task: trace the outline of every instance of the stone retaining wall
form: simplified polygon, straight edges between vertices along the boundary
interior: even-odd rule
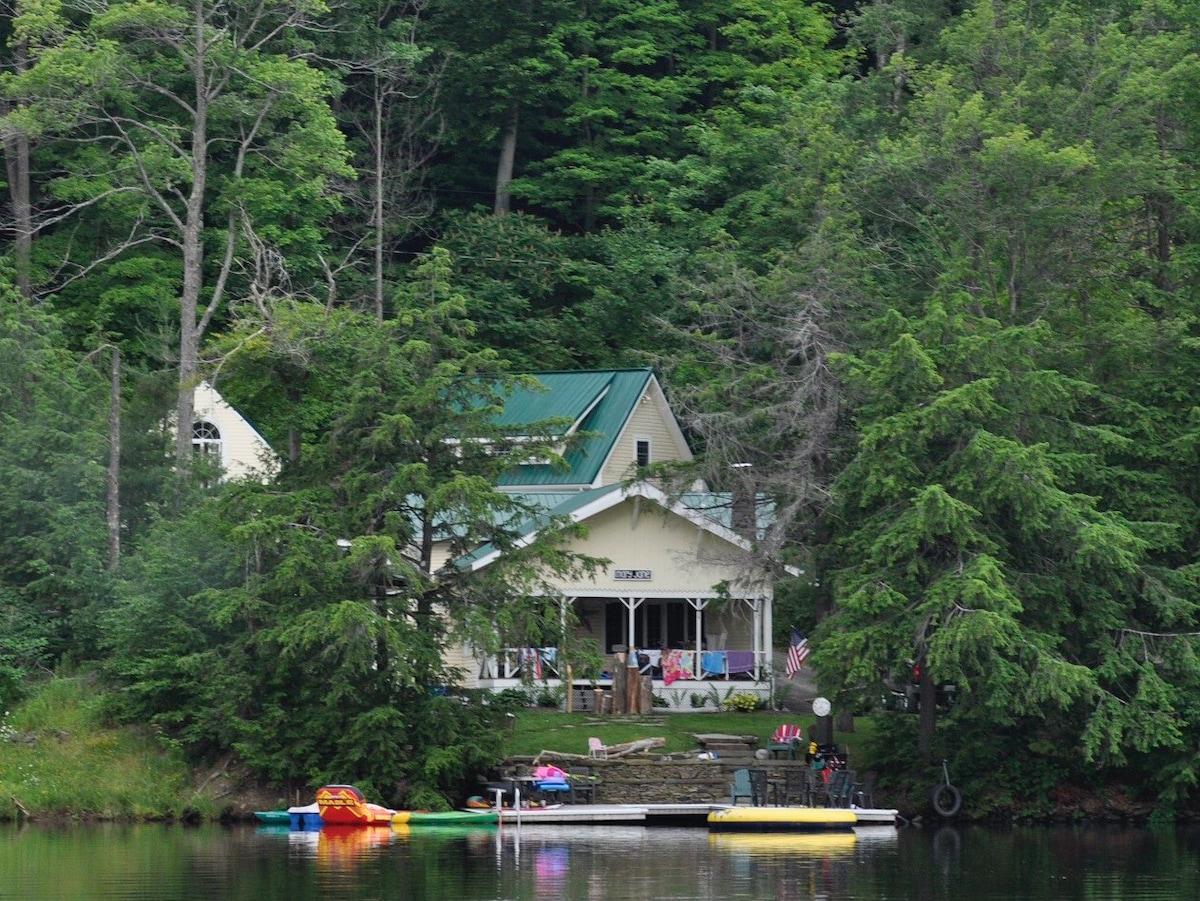
[[[643,759],[591,760],[574,764],[559,760],[542,760],[544,764],[558,766],[567,771],[571,765],[588,766],[597,780],[595,803],[609,804],[624,803],[700,803],[729,802],[734,769],[752,766],[767,767],[771,779],[782,779],[788,769],[807,767],[804,761],[773,760],[764,761],[748,757],[720,757],[716,760],[689,759],[681,760],[647,760]],[[502,772],[508,775],[528,775],[533,769],[532,758],[509,760]]]

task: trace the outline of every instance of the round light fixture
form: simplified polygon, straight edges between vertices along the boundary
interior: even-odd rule
[[[829,700],[823,697],[817,697],[812,704],[813,713],[819,717],[823,717],[829,715],[831,708]]]

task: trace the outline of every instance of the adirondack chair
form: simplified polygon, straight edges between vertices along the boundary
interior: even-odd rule
[[[731,795],[731,804],[737,806],[739,798],[746,798],[753,806],[754,802],[754,794],[751,783],[750,772],[749,768],[739,768],[734,771],[733,780],[730,787]]]
[[[784,754],[790,759],[794,759],[796,746],[802,741],[801,727],[794,724],[785,724],[778,727],[773,734],[767,744],[767,750],[772,758],[779,754]]]
[[[849,807],[851,803],[851,796],[855,781],[855,771],[846,769],[832,771],[826,787],[826,807]]]
[[[599,738],[595,737],[588,738],[589,758],[607,759],[607,748]]]

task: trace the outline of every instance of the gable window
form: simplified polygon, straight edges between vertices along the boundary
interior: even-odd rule
[[[222,441],[220,432],[216,425],[210,422],[202,420],[193,424],[192,444],[195,452],[199,454],[214,456],[219,463],[221,459]]]
[[[636,448],[636,466],[643,467],[650,465],[651,461],[651,445],[649,439],[637,439],[635,444]]]

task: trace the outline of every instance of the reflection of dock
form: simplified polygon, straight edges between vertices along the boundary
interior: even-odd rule
[[[727,804],[699,803],[647,804],[643,805],[625,804],[579,804],[542,808],[502,809],[501,824],[606,825],[684,826],[706,826],[708,816],[712,811],[731,807]],[[857,826],[894,826],[897,821],[897,811],[893,809],[873,809],[851,808],[857,819]]]
[[[649,812],[648,806],[636,805],[566,805],[544,808],[506,808],[501,811],[501,825],[517,824],[522,825],[548,824],[557,825],[645,825]]]

